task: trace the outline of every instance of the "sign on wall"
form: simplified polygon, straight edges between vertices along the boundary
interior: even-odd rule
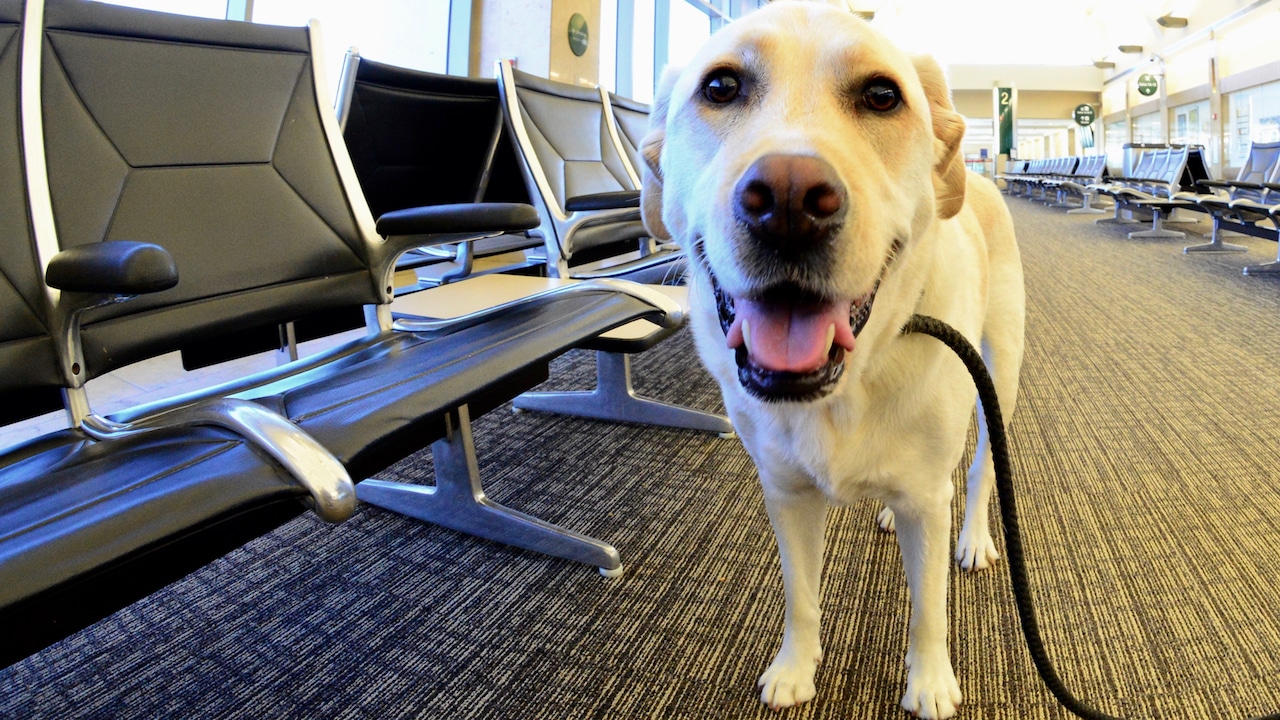
[[[1137,89],[1140,94],[1144,96],[1149,96],[1153,95],[1157,92],[1159,85],[1157,77],[1152,74],[1147,73],[1139,76],[1137,83]]]
[[[1093,107],[1088,104],[1079,104],[1073,112],[1073,119],[1080,127],[1087,127],[1091,125],[1096,118],[1096,113]]]
[[[568,29],[568,40],[570,48],[574,55],[580,57],[586,53],[589,43],[589,34],[587,22],[584,16],[579,13],[575,13],[569,18]]]

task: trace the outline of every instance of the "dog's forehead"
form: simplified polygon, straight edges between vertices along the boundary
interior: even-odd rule
[[[813,2],[778,2],[753,13],[729,25],[714,35],[685,68],[677,92],[683,94],[690,91],[708,69],[725,65],[744,68],[764,73],[787,73],[818,80],[837,80],[884,75],[905,80],[914,80],[915,70],[910,58],[870,25],[848,12],[829,5]]]

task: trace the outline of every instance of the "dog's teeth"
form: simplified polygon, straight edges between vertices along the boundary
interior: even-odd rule
[[[830,352],[833,345],[836,332],[835,323],[831,323],[827,329],[825,347],[827,352]]]
[[[751,344],[750,326],[748,321],[744,319],[742,325],[742,332],[744,344],[748,353],[752,351]]]

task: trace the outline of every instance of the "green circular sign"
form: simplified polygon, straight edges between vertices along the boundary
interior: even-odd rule
[[[1086,127],[1092,124],[1097,116],[1094,109],[1090,104],[1080,104],[1073,110],[1073,118],[1076,123],[1081,126]]]
[[[1158,79],[1153,74],[1142,74],[1137,81],[1137,88],[1139,93],[1145,96],[1149,96],[1155,94],[1158,88]]]
[[[588,47],[589,35],[587,23],[585,18],[582,14],[574,13],[569,20],[568,29],[568,40],[571,51],[577,56],[583,56],[586,52]]]

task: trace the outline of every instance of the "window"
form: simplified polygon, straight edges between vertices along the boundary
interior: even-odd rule
[[[1211,141],[1211,114],[1209,100],[1171,108],[1169,112],[1170,130],[1170,144],[1197,145],[1205,147],[1210,156],[1206,158],[1212,165],[1218,158],[1213,157],[1214,145]]]
[[[1125,166],[1125,155],[1124,146],[1127,142],[1126,128],[1124,119],[1104,125],[1104,143],[1108,169],[1110,174],[1121,174]]]
[[[1160,112],[1154,112],[1132,118],[1132,143],[1166,143]]]
[[[225,19],[227,14],[227,0],[102,0],[110,4],[121,5],[140,9],[151,10],[206,18]]]
[[[447,71],[450,0],[416,0],[412,2],[397,0],[367,0],[357,3],[344,0],[254,0],[252,21],[259,23],[282,25],[304,25],[312,18],[319,19],[326,75],[331,96],[335,92],[343,57],[349,47],[356,46],[363,57],[389,64],[442,74]]]
[[[668,52],[667,64],[678,66],[685,65],[710,37],[712,33],[710,17],[701,9],[683,0],[667,0],[670,4]]]
[[[1237,168],[1244,164],[1251,142],[1269,142],[1280,141],[1280,82],[1273,82],[1229,94],[1227,100],[1228,110],[1223,129],[1228,141],[1228,165]]]

